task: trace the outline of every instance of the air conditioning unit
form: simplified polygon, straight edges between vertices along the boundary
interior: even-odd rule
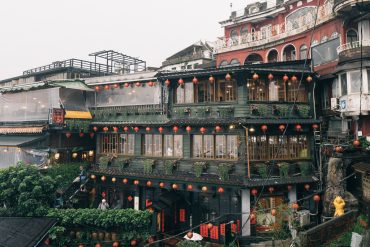
[[[337,110],[339,107],[339,99],[337,98],[331,98],[331,103],[330,108],[333,110]]]
[[[306,226],[310,224],[310,211],[308,210],[301,210],[297,212],[299,217],[297,218],[299,218],[300,226],[302,227]]]

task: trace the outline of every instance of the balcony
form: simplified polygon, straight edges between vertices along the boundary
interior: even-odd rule
[[[370,4],[370,0],[334,0],[334,7],[333,9],[336,14],[341,14],[346,15],[351,14],[351,16],[356,15],[357,15],[361,12],[370,10],[369,9]]]
[[[267,31],[258,31],[244,35],[231,38],[223,37],[215,42],[215,52],[216,54],[253,47],[257,47],[265,45],[271,43],[275,42],[274,45],[284,43],[284,38],[290,37],[307,31],[315,25],[315,17],[309,22],[302,17],[297,19],[294,25],[299,27],[294,29],[293,24],[289,23],[286,26],[285,23],[278,24],[271,27],[271,30]],[[329,1],[324,5],[319,7],[317,21],[316,26],[323,23],[334,18],[334,14],[332,11],[333,1]]]
[[[342,62],[352,60],[360,59],[361,57],[364,58],[370,58],[370,40],[363,40],[362,43],[362,50],[360,41],[357,41],[344,44],[340,45],[337,49],[337,52],[339,56],[339,61]]]

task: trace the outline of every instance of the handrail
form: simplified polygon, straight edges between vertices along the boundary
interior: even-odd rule
[[[359,48],[361,46],[361,42],[359,41],[353,41],[355,42],[351,42],[343,44],[337,47],[337,52],[338,54],[344,51],[352,49]],[[370,40],[363,40],[362,42],[362,46],[370,46]]]

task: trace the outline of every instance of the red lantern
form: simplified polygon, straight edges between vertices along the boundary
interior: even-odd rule
[[[251,213],[250,216],[251,221],[252,220],[256,219],[256,217],[255,213]]]
[[[170,80],[166,79],[168,80],[165,80],[165,84],[168,88],[170,85]]]
[[[337,146],[336,145],[335,150],[337,153],[342,153],[343,152],[343,148],[341,146]]]
[[[137,242],[134,238],[134,240],[131,240],[130,244],[133,246],[134,246],[138,243]]]
[[[191,191],[192,189],[193,191],[193,187],[190,183],[188,186],[187,184],[187,190]]]
[[[150,81],[149,83],[148,81],[148,86],[151,87],[155,86],[154,85],[154,82]]]
[[[134,131],[137,133],[139,131],[139,127],[134,127]]]
[[[98,127],[94,126],[93,129],[93,131],[97,132],[98,131]]]
[[[127,196],[129,197],[127,198],[130,203],[133,199],[134,198],[130,195],[131,196]]]
[[[279,129],[282,133],[285,129],[285,125],[279,125]]]
[[[151,131],[151,128],[150,127],[146,127],[146,131],[149,132]]]
[[[186,129],[187,132],[190,133],[192,129],[190,126],[187,126]]]
[[[98,91],[100,90],[100,86],[95,86],[95,90]]]
[[[96,175],[93,174],[89,177],[93,180],[97,179],[96,178]]]
[[[202,192],[207,192],[208,190],[209,189],[205,186],[204,186],[201,188]]]
[[[173,184],[172,187],[172,189],[177,190],[178,189],[178,185],[177,184]]]
[[[307,191],[308,190],[310,189],[310,185],[309,184],[305,184],[304,187]]]
[[[114,243],[113,241],[112,247],[119,247],[119,242],[115,241]]]
[[[102,247],[100,243],[99,242],[95,244],[94,247]],[[97,233],[96,232],[96,234],[97,234]]]
[[[272,209],[271,211],[271,215],[274,216],[276,216],[277,212],[277,210],[276,209]]]
[[[289,80],[289,77],[285,74],[283,77],[283,81],[285,82]]]
[[[124,82],[124,87],[128,88],[130,85],[130,84],[126,82],[125,84]]]
[[[354,146],[357,147],[361,145],[359,144],[361,144],[359,140],[354,140],[353,143]]]
[[[252,195],[256,196],[258,192],[257,189],[252,189],[251,191]]]
[[[66,132],[68,133],[65,133],[65,136],[68,138],[70,138],[72,134],[70,132]]]
[[[228,72],[225,77],[226,82],[227,81],[230,81],[231,80],[231,76]]]
[[[206,128],[202,127],[201,126],[200,131],[203,135],[206,131]]]
[[[114,177],[111,179],[112,183],[114,183],[118,180]]]
[[[221,187],[219,187],[217,191],[219,193],[223,193],[224,191],[225,190]]]
[[[79,244],[78,247],[84,247],[84,245],[83,244]]]
[[[95,133],[90,133],[89,135],[91,139],[94,138]]]
[[[195,85],[198,84],[198,80],[195,76],[192,81],[194,85],[195,83]]]
[[[162,128],[164,127],[159,127],[158,129],[159,133],[162,133],[164,129]]]
[[[255,188],[251,190],[251,194],[254,196],[256,196],[258,192],[257,189],[256,190]]]
[[[310,83],[313,79],[311,76],[308,76],[306,79],[306,81]]]
[[[298,124],[295,126],[296,130],[297,132],[298,130],[298,132],[302,130],[302,126],[299,124]]]
[[[212,223],[208,223],[207,226],[208,229],[210,229],[214,226],[213,225]]]
[[[268,189],[270,193],[273,193],[274,189],[273,187],[269,187]]]
[[[151,181],[147,181],[146,185],[149,187],[153,186],[152,185],[152,182]]]
[[[314,195],[313,199],[316,203],[320,201],[320,196],[318,195]]]
[[[141,83],[139,82],[137,82],[135,83],[136,87],[140,87],[141,85]]]
[[[291,191],[293,187],[292,185],[287,185],[288,192],[289,191]]]
[[[113,131],[116,132],[118,132],[118,127],[113,127]]]
[[[124,132],[128,132],[129,130],[130,129],[126,126],[123,128]]]
[[[297,81],[297,78],[294,74],[291,78],[292,81],[295,82]]]
[[[115,88],[119,88],[119,85],[118,84],[114,84],[113,87]]]
[[[104,127],[103,130],[103,132],[108,132],[109,128],[108,127]]]
[[[122,180],[124,184],[127,184],[128,183],[128,179],[126,178],[125,178]]]
[[[317,128],[318,130],[319,126],[318,124],[314,124],[313,123],[312,128],[316,130]]]
[[[293,203],[292,206],[293,209],[297,210],[299,207],[298,203]]]
[[[187,233],[187,236],[190,240],[193,236],[193,231],[192,233],[191,231]]]
[[[216,126],[215,129],[216,132],[220,132],[221,131],[221,127],[220,126]]]
[[[178,83],[181,87],[184,83],[184,81],[181,77],[178,81]]]
[[[105,182],[106,180],[106,176],[102,176],[101,179],[101,181]]]
[[[214,83],[215,79],[212,75],[209,77],[209,81],[211,84]]]
[[[134,180],[134,185],[139,185],[139,181],[138,180]]]
[[[176,133],[178,132],[179,128],[176,126],[173,127],[173,132]]]
[[[271,73],[268,75],[268,79],[271,81],[272,81],[274,77]]]
[[[266,133],[264,132],[266,132],[268,128],[267,125],[262,125],[261,128],[262,132]]]
[[[160,182],[159,185],[160,188],[164,188],[165,187],[165,183],[164,182]]]
[[[258,80],[259,79],[259,75],[255,73],[254,73],[252,77],[254,81],[255,80]]]
[[[109,90],[110,88],[110,86],[109,85],[105,85],[104,88],[105,90]]]

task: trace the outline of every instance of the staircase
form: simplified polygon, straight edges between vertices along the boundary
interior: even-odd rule
[[[89,181],[89,179],[86,179],[84,183],[82,184],[78,182],[76,183],[72,183],[64,192],[62,196],[64,203],[64,207],[72,207],[72,199],[76,197],[75,196],[79,194],[81,186],[85,187],[86,185]]]

